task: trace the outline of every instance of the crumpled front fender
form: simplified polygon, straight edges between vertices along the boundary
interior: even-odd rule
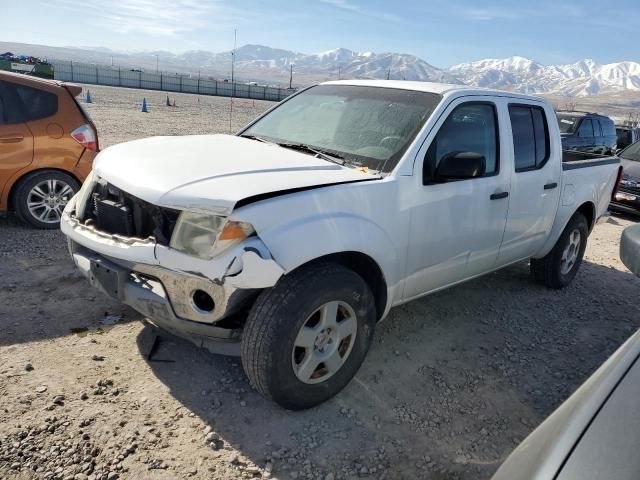
[[[250,237],[241,244],[222,255],[210,260],[200,259],[160,245],[156,246],[156,257],[160,265],[166,268],[206,277],[218,285],[242,289],[254,289],[265,288],[273,286],[284,272],[283,268],[274,260],[269,250],[259,237]]]
[[[256,288],[265,288],[272,287],[284,273],[283,268],[277,264],[263,244],[262,245],[264,250],[261,251],[253,246],[246,246],[240,254],[235,257],[228,270],[221,280],[223,282],[233,287],[241,289]]]

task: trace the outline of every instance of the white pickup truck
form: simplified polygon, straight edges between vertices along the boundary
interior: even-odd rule
[[[554,110],[542,99],[517,94],[441,84],[398,81],[339,81],[310,87],[281,102],[237,134],[149,138],[113,146],[98,154],[92,174],[66,208],[60,226],[68,238],[73,261],[96,287],[136,309],[154,324],[217,353],[240,354],[245,371],[256,389],[288,410],[314,406],[339,392],[357,372],[371,343],[376,323],[385,317],[392,307],[529,258],[534,280],[553,288],[562,288],[572,280],[579,268],[589,233],[610,202],[620,171],[618,158],[563,154]]]

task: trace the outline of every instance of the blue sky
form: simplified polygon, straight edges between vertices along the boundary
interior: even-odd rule
[[[233,44],[233,28],[238,27],[238,45],[252,43],[311,53],[342,47],[358,51],[414,53],[435,66],[443,67],[466,61],[520,55],[545,63],[570,63],[587,57],[603,63],[626,60],[640,61],[638,34],[640,22],[637,0],[618,0],[614,4],[600,0],[475,1],[471,0],[368,0],[88,0],[0,0],[0,15],[3,19],[0,40],[63,46],[101,46],[119,50],[169,50],[175,52],[195,49],[221,51],[230,49]]]

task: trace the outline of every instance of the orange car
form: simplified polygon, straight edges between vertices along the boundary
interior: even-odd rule
[[[15,210],[21,219],[37,227],[51,229],[59,227],[60,216],[68,200],[73,196],[92,168],[92,162],[98,150],[98,138],[95,126],[87,114],[74,98],[82,92],[81,86],[0,71],[0,212]]]

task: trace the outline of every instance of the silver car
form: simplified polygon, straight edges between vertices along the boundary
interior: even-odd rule
[[[496,472],[492,480],[640,480],[640,360],[640,330],[629,339],[566,401],[519,445]],[[632,225],[623,232],[620,255],[623,262],[635,274],[640,276],[640,225]]]

